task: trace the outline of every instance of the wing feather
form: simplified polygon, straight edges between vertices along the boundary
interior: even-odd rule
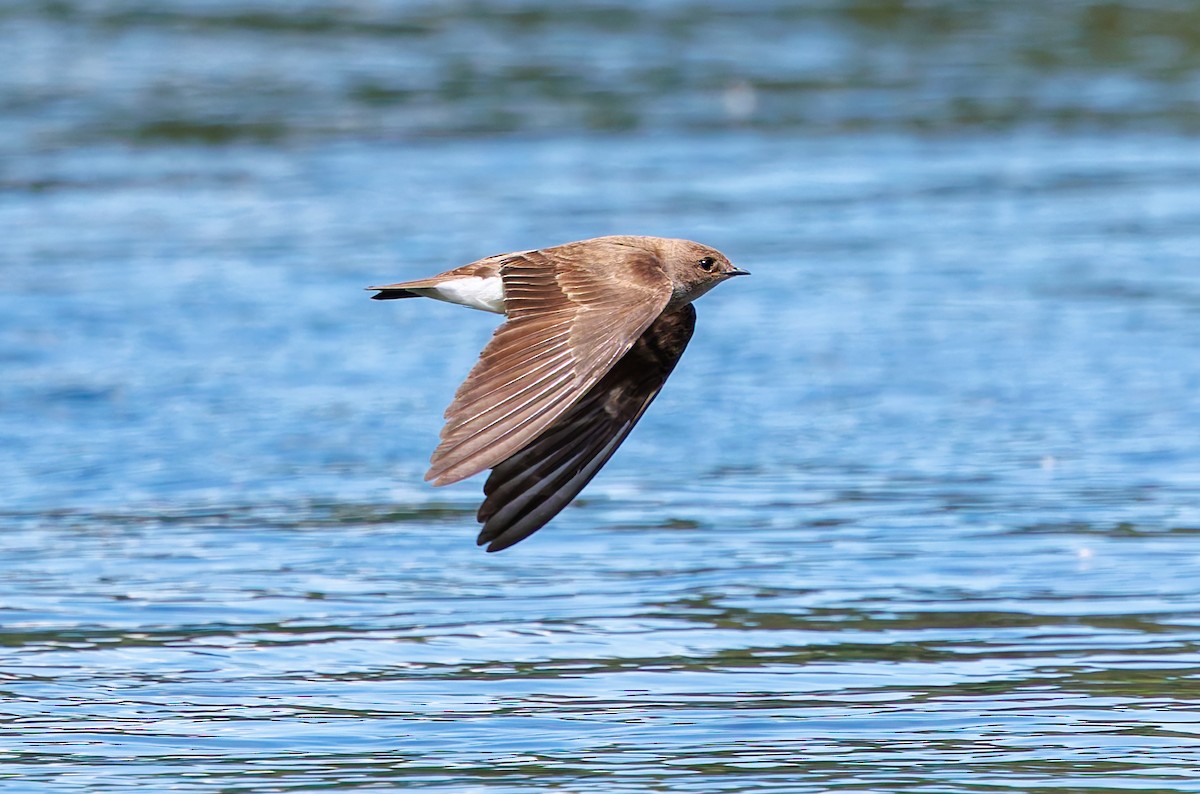
[[[572,245],[514,255],[500,265],[508,319],[495,333],[446,412],[446,424],[426,477],[437,486],[457,481],[499,464],[532,441],[585,394],[623,356],[666,307],[671,297],[671,284],[654,255],[644,250],[614,243],[603,249]]]
[[[484,487],[485,498],[477,518],[483,525],[477,541],[480,545],[487,544],[489,552],[505,549],[540,529],[577,496],[620,445],[664,385],[691,337],[695,321],[695,309],[689,304],[661,315],[641,336],[628,352],[575,404],[528,445],[494,467]]]

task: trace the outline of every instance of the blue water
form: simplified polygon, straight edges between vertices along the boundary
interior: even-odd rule
[[[1200,791],[1200,145],[1183,89],[1200,71],[1181,6],[1012,3],[984,18],[954,6],[633,5],[487,4],[453,11],[404,3],[278,4],[128,2],[0,5],[13,65],[0,79],[0,531],[0,791],[244,791],[357,790],[502,791]],[[363,286],[430,274],[493,253],[611,233],[678,235],[715,245],[752,273],[701,298],[696,336],[656,404],[579,502],[522,545],[491,556],[473,546],[480,479],[436,490],[421,481],[446,406],[498,318],[431,301],[371,302]]]

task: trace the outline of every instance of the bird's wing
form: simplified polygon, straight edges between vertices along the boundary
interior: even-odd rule
[[[672,285],[652,253],[626,246],[613,245],[604,248],[567,246],[521,254],[506,260],[501,267],[508,320],[498,328],[445,413],[446,423],[426,477],[437,486],[461,480],[498,464],[529,443],[574,404],[619,360],[669,303]]]
[[[484,487],[485,498],[477,517],[483,525],[477,543],[489,543],[488,552],[500,551],[531,535],[558,514],[589,482],[619,446],[659,392],[691,338],[695,321],[695,309],[689,304],[661,315],[641,336],[630,350],[576,403],[532,442],[494,467]]]

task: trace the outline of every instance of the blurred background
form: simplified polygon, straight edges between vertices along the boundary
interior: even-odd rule
[[[444,0],[0,0],[0,639],[2,719],[16,737],[0,791],[51,782],[65,789],[283,790],[377,786],[453,791],[799,791],[1196,790],[1200,632],[1200,4],[1173,1],[693,0]],[[480,481],[434,490],[421,481],[446,406],[498,318],[430,301],[371,303],[363,286],[424,276],[491,254],[613,233],[689,237],[717,247],[752,274],[704,297],[692,346],[650,413],[577,504],[512,552],[487,556],[473,547]]]

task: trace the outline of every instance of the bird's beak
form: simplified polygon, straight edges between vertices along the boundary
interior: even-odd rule
[[[738,276],[750,275],[750,272],[739,268],[735,268],[725,274],[729,277]]]

